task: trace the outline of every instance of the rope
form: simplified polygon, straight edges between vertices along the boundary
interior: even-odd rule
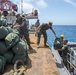
[[[26,73],[27,67],[25,66],[23,61],[21,60],[17,60],[14,65],[14,70],[12,70],[9,72],[2,74],[5,75],[26,75]]]

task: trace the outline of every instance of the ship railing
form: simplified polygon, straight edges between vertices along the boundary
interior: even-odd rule
[[[70,72],[76,72],[76,59],[71,53],[67,53],[67,62],[69,66],[68,69]],[[74,74],[73,73],[73,75],[74,75]]]

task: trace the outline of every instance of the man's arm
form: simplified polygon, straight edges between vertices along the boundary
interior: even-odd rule
[[[22,18],[20,18],[21,23],[19,23],[21,24],[15,23],[18,24],[19,27],[23,27],[25,23],[25,20]]]
[[[56,38],[56,34],[54,30],[53,29],[52,27],[51,29],[55,36]]]
[[[23,18],[22,21],[22,23],[20,27],[26,27],[27,29],[27,24],[28,26],[26,19]]]

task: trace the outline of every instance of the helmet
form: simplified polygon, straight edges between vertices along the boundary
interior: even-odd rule
[[[60,37],[63,38],[64,38],[64,34],[61,34]]]

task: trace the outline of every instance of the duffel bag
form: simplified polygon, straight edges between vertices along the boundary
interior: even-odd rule
[[[6,27],[2,26],[0,28],[0,39],[4,39],[9,33]]]
[[[12,48],[13,52],[17,55],[19,55],[25,53],[26,53],[27,47],[24,41],[23,40],[19,40],[21,41],[19,42],[13,47]]]
[[[6,64],[6,60],[5,57],[1,56],[0,57],[0,74],[4,72],[4,68]]]
[[[27,60],[26,53],[19,55],[15,55],[12,62],[13,64],[18,60],[22,60],[24,62]]]
[[[7,46],[12,47],[18,43],[20,39],[19,35],[14,33],[10,33],[6,36],[5,41]]]
[[[12,51],[9,51],[3,54],[5,55],[3,55],[6,59],[7,61],[5,62],[10,63],[11,63],[14,55]]]
[[[4,41],[1,41],[0,44],[0,55],[2,55],[8,51],[9,50],[6,45]]]
[[[55,38],[54,43],[53,47],[54,45],[54,49],[57,49],[55,50],[60,49],[63,47],[62,41],[61,43],[60,38]]]

